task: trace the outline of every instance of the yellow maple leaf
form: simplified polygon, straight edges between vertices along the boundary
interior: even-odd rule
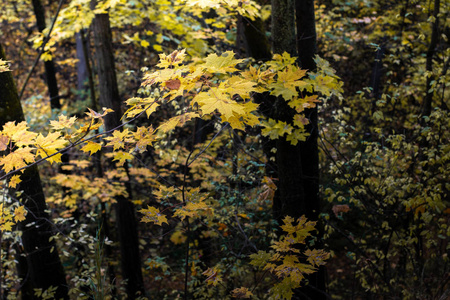
[[[243,79],[237,76],[233,76],[227,80],[226,83],[227,86],[226,91],[231,95],[239,95],[242,99],[246,99],[250,98],[250,94],[257,90],[253,87],[255,87],[257,83]]]
[[[24,206],[20,206],[16,208],[15,207],[14,214],[14,218],[15,222],[19,222],[25,220],[25,216],[27,215],[27,211],[26,211]]]
[[[8,185],[12,188],[16,188],[17,184],[18,184],[22,181],[21,180],[19,175],[13,175],[10,179]]]
[[[27,147],[23,147],[25,148],[20,148],[13,152],[12,152],[5,156],[0,158],[0,166],[3,166],[3,170],[7,173],[15,169],[19,169],[26,166],[29,162],[30,163],[34,162],[35,158],[35,156],[32,152],[33,148]]]
[[[266,128],[263,128],[261,132],[263,136],[269,136],[270,139],[276,139],[285,135],[285,134],[290,135],[294,129],[291,125],[286,123],[287,122],[278,121],[273,119],[269,119],[269,120],[261,124]]]
[[[291,57],[289,53],[285,52],[281,55],[280,54],[276,54],[273,56],[273,60],[266,63],[270,66],[270,67],[276,71],[283,69],[288,66],[291,65],[293,65],[296,61],[296,57]]]
[[[226,51],[220,56],[215,55],[217,54],[212,54],[208,55],[206,59],[204,64],[200,65],[198,68],[205,69],[209,72],[214,73],[223,73],[239,71],[235,67],[238,63],[242,63],[243,59],[234,59],[234,53],[231,51]]]
[[[176,50],[171,53],[172,54],[167,55],[163,54],[159,54],[160,60],[160,61],[157,65],[157,67],[162,68],[168,68],[173,66],[177,66],[181,64],[186,56],[185,52],[186,50],[184,49],[182,50]]]
[[[141,153],[147,150],[147,147],[152,145],[152,143],[156,140],[155,131],[150,125],[150,127],[146,127],[142,126],[144,127],[138,127],[136,131],[133,135],[133,136],[136,141],[136,150],[140,152]]]
[[[101,145],[97,143],[90,141],[88,141],[85,146],[80,149],[84,152],[90,152],[90,155],[99,151],[100,149],[101,151]]]
[[[268,86],[272,89],[271,94],[277,96],[282,96],[286,100],[290,100],[298,95],[298,92],[307,88],[311,85],[308,81],[299,80],[306,75],[306,71],[298,68],[294,66],[287,66],[284,70],[278,71],[277,76],[277,80]]]
[[[201,92],[196,95],[193,100],[191,104],[197,103],[203,114],[210,114],[217,110],[225,119],[233,117],[234,113],[240,116],[245,114],[245,111],[242,105],[231,99],[230,95],[226,92],[222,84],[218,87],[213,87],[206,92]]]
[[[182,220],[183,220],[187,217],[198,217],[198,215],[199,211],[203,211],[211,208],[205,203],[200,201],[195,203],[191,202],[187,203],[186,205],[176,210],[174,214],[174,216],[178,217]]]
[[[159,209],[152,206],[147,206],[147,208],[138,211],[144,215],[141,219],[141,222],[149,223],[153,223],[158,225],[162,225],[162,223],[167,223],[168,225],[167,217],[163,214],[161,213]]]
[[[305,130],[303,129],[294,129],[292,133],[288,134],[287,138],[286,136],[286,141],[290,142],[293,146],[297,145],[298,141],[306,141],[307,137],[311,134],[303,131]]]
[[[10,138],[12,142],[14,142],[17,147],[21,147],[30,145],[34,143],[34,138],[35,138],[37,134],[33,132],[28,131],[28,127],[26,122],[24,121],[17,124],[14,123],[16,122],[6,122],[3,128],[3,135],[5,135]]]
[[[12,222],[8,221],[6,222],[1,225],[0,226],[0,230],[3,231],[10,231],[12,230],[12,226],[15,224]]]
[[[72,127],[77,119],[75,116],[68,118],[64,115],[60,115],[58,118],[58,120],[59,121],[53,120],[50,121],[50,125],[56,130],[60,130]]]
[[[126,129],[122,131],[118,130],[115,130],[112,135],[105,138],[105,140],[106,140],[110,141],[105,145],[108,146],[113,146],[113,150],[115,151],[119,149],[125,148],[125,143],[131,141],[129,138],[130,134],[130,130]]]
[[[59,132],[52,132],[54,133],[49,133],[45,138],[42,134],[38,134],[35,140],[35,145],[37,149],[36,152],[36,156],[39,156],[43,158],[54,154],[64,147],[67,142],[66,140],[62,138]],[[53,156],[47,159],[50,163],[57,162],[61,162],[61,153]]]
[[[233,298],[239,298],[243,299],[250,298],[254,295],[253,294],[249,289],[245,287],[240,287],[242,288],[237,288],[231,291],[231,294]]]
[[[222,277],[219,273],[219,269],[215,267],[213,268],[209,268],[205,271],[202,274],[206,276],[205,283],[206,281],[208,285],[212,285],[215,286],[221,282],[222,282]]]
[[[114,157],[113,161],[119,160],[118,161],[117,165],[122,166],[125,162],[127,160],[131,160],[135,157],[133,155],[127,152],[121,151],[114,153]]]
[[[325,264],[325,260],[327,260],[329,258],[330,254],[324,250],[322,249],[308,249],[303,253],[307,256],[307,260],[311,265],[316,266],[326,265]]]
[[[157,130],[161,130],[164,134],[172,130],[178,126],[182,126],[187,122],[194,118],[199,116],[197,113],[193,112],[189,112],[187,113],[173,117],[168,120],[160,125],[157,129]]]

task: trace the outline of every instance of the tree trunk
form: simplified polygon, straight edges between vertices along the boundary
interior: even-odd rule
[[[249,56],[253,57],[256,61],[265,61],[270,60],[272,56],[270,46],[270,44],[266,35],[263,21],[261,19],[257,18],[253,21],[247,18],[242,17],[242,22],[246,41],[246,45],[247,51]]]
[[[93,26],[99,82],[99,100],[100,106],[111,108],[114,112],[107,115],[105,119],[105,129],[108,131],[113,129],[120,125],[121,109],[121,101],[119,95],[115,71],[113,52],[112,37],[109,18],[109,14],[100,14],[95,16],[93,22]],[[117,228],[119,236],[123,277],[127,280],[126,285],[127,294],[129,299],[135,299],[138,294],[143,295],[144,291],[139,248],[139,244],[134,204],[124,197],[118,197],[116,207]],[[130,196],[131,189],[127,188]],[[91,2],[95,4],[95,0]]]
[[[99,103],[101,107],[107,107],[112,109],[115,111],[106,115],[104,124],[106,130],[110,130],[120,125],[121,111],[121,101],[119,94],[115,70],[115,66],[113,53],[112,36],[108,14],[97,14],[92,23],[95,46],[95,55],[97,63],[97,70],[99,85]]]
[[[309,123],[305,128],[310,134],[306,141],[300,143],[302,167],[302,173],[304,188],[305,215],[309,220],[318,221],[321,210],[321,205],[319,195],[319,161],[318,138],[318,108],[305,109],[305,116],[309,119]],[[316,67],[314,59],[317,49],[317,40],[315,24],[314,0],[296,0],[297,47],[299,56],[299,63],[302,68],[311,71],[315,71]],[[311,299],[327,299],[326,288],[326,271],[324,265],[315,273],[307,277],[310,283],[299,291]],[[322,248],[323,229],[320,223],[317,226],[318,232],[315,247]]]
[[[288,141],[284,137],[280,137],[276,142],[276,164],[278,171],[278,180],[279,178],[277,193],[274,199],[274,217],[281,225],[281,220],[288,215],[292,217],[297,218],[305,213],[305,203],[303,182],[301,153],[299,143],[295,147]],[[272,0],[272,23],[273,53],[280,54],[287,52],[292,56],[297,56],[295,34],[295,11],[294,0]],[[295,114],[295,110],[289,107],[285,100],[279,97],[276,101],[274,112],[276,119],[284,122],[291,123]]]
[[[65,278],[64,270],[55,247],[54,241],[50,241],[52,235],[52,229],[48,214],[46,212],[47,208],[38,170],[35,165],[26,169],[21,176],[22,181],[19,189],[23,191],[19,199],[28,212],[26,220],[20,223],[19,227],[22,232],[22,240],[24,253],[26,256],[26,260],[19,260],[19,264],[27,263],[26,266],[19,266],[18,270],[28,270],[28,276],[22,279],[25,286],[30,285],[34,288],[40,288],[45,290],[52,286],[58,288],[56,292],[56,299],[69,299],[68,294],[68,287]],[[19,122],[24,121],[23,111],[18,96],[16,87],[10,72],[0,73],[0,95],[2,95],[0,102],[0,125],[2,126],[7,122],[12,121]],[[5,54],[0,44],[0,58],[5,59]],[[35,298],[33,294],[31,296],[28,291],[24,298]]]
[[[61,109],[58,85],[57,86],[56,72],[55,67],[53,61],[44,61],[46,81],[48,87],[51,107],[51,109]],[[39,32],[43,32],[46,27],[45,18],[45,10],[40,1],[41,0],[32,0],[33,7],[36,18],[36,21]]]

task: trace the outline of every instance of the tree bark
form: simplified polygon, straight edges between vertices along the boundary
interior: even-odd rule
[[[99,102],[100,106],[113,109],[114,113],[108,114],[105,118],[105,130],[108,131],[113,129],[121,124],[121,101],[119,95],[115,70],[111,30],[109,18],[109,14],[97,14],[92,23],[93,27],[99,83]],[[122,270],[124,279],[126,279],[126,290],[129,299],[135,299],[137,295],[144,295],[143,279],[142,275],[136,217],[133,203],[124,197],[118,197],[116,207],[117,228],[119,236]],[[130,196],[131,189],[127,188]],[[95,0],[90,3],[95,5]]]
[[[244,30],[244,35],[246,40],[245,45],[246,43],[247,54],[253,58],[258,61],[265,61],[270,60],[272,56],[270,44],[266,35],[263,21],[257,17],[254,21],[243,17],[242,22]]]
[[[278,171],[278,187],[274,202],[273,210],[275,219],[281,224],[281,220],[288,215],[294,218],[298,218],[305,213],[305,208],[304,187],[303,182],[301,153],[299,143],[295,146],[288,141],[284,137],[280,137],[276,142],[276,164]],[[293,56],[297,55],[296,47],[295,22],[295,11],[294,0],[272,0],[272,21],[273,53],[280,54],[286,52]],[[289,107],[284,99],[278,98],[275,105],[274,112],[276,119],[284,122],[291,123],[295,114],[295,110]]]
[[[300,143],[300,150],[302,165],[302,173],[304,188],[305,215],[309,220],[318,221],[321,210],[321,203],[319,195],[319,174],[318,123],[318,108],[305,109],[305,116],[309,119],[309,123],[305,128],[310,134],[306,141]],[[296,0],[296,16],[298,57],[300,66],[304,69],[311,71],[316,71],[316,64],[314,60],[317,50],[317,37],[315,25],[315,21],[314,0]],[[300,289],[303,298],[308,299],[324,300],[328,298],[326,292],[326,271],[324,266],[321,266],[317,272],[308,276],[309,284]],[[323,230],[322,225],[318,223],[317,228],[318,232],[315,247],[319,248],[323,248]]]
[[[99,102],[100,106],[113,109],[115,111],[105,116],[104,120],[105,129],[110,130],[120,125],[121,111],[121,101],[119,94],[115,70],[115,66],[113,53],[112,36],[108,14],[97,14],[93,20],[92,25],[94,35],[95,49],[95,55],[97,63],[97,70],[99,86]]]
[[[18,270],[28,270],[27,276],[22,278],[24,286],[30,285],[34,288],[40,288],[45,290],[52,286],[57,288],[56,295],[56,299],[69,299],[68,294],[68,287],[65,278],[65,274],[60,259],[56,250],[54,241],[49,241],[53,234],[49,216],[46,212],[47,207],[38,170],[36,166],[31,166],[25,170],[21,176],[22,181],[19,188],[23,191],[18,200],[25,206],[28,213],[25,221],[21,222],[19,227],[22,232],[22,237],[23,249],[26,256],[26,260],[19,260],[18,263],[22,264],[26,262],[26,266],[19,266]],[[2,95],[0,102],[0,125],[2,126],[7,122],[11,121],[18,122],[24,121],[24,114],[18,96],[16,87],[10,72],[0,73],[0,95]],[[34,294],[28,294],[33,291],[25,292],[24,298],[31,299],[35,298]],[[0,44],[0,58],[5,59],[5,54]]]
[[[46,81],[48,87],[50,100],[51,109],[61,109],[61,105],[60,101],[58,85],[57,86],[56,72],[55,67],[53,61],[44,61]],[[36,19],[38,29],[41,34],[46,27],[45,18],[45,9],[40,1],[41,0],[32,0],[33,7]]]

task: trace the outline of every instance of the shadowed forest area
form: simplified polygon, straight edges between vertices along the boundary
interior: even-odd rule
[[[411,299],[450,300],[450,209],[449,205],[450,175],[450,0],[315,0],[0,0],[0,232],[0,299],[299,299],[303,300],[354,299]]]

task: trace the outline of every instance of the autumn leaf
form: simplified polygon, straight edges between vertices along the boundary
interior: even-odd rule
[[[233,298],[237,298],[244,299],[250,298],[254,295],[253,294],[249,289],[245,287],[240,287],[242,288],[237,288],[231,291],[231,294]]]
[[[305,130],[301,129],[294,129],[292,133],[288,134],[286,138],[286,141],[290,142],[291,144],[295,146],[300,141],[306,141],[307,137],[311,134],[303,131]]]
[[[225,91],[222,85],[219,87],[213,87],[206,92],[201,92],[196,95],[193,100],[191,104],[197,103],[203,114],[210,114],[217,110],[221,115],[224,122],[236,115],[239,116],[245,114],[245,110],[242,105],[231,99],[230,95]]]
[[[171,235],[170,240],[176,245],[182,244],[186,241],[187,237],[180,231],[176,231]]]
[[[296,57],[291,57],[289,53],[285,52],[282,55],[278,54],[274,54],[273,59],[267,63],[270,67],[276,71],[286,68],[288,66],[295,64],[296,60]]]
[[[161,213],[159,209],[152,206],[148,206],[146,209],[142,209],[138,211],[144,215],[141,219],[141,222],[149,223],[153,223],[158,225],[162,225],[162,223],[168,223],[167,219],[165,215]]]
[[[8,221],[0,225],[0,230],[3,231],[12,231],[12,226],[15,224],[12,222]]]
[[[318,250],[318,249],[308,249],[303,253],[307,256],[307,260],[311,265],[316,266],[326,265],[325,264],[325,259],[326,261],[329,257],[329,253],[322,249]]]
[[[120,129],[113,132],[112,136],[109,136],[104,139],[108,141],[110,141],[105,145],[108,146],[113,146],[113,150],[116,151],[116,150],[125,148],[125,143],[128,142],[132,142],[132,141],[129,137],[131,133],[130,132],[127,128],[125,130],[121,131]]]
[[[172,54],[167,55],[163,54],[159,54],[160,60],[160,61],[157,65],[157,67],[162,68],[168,68],[173,66],[177,66],[181,64],[186,56],[185,51],[185,49],[181,50],[176,50],[171,53]]]
[[[23,180],[21,180],[19,175],[13,175],[10,179],[8,185],[12,188],[16,188],[16,186]]]
[[[282,96],[286,100],[290,100],[298,95],[299,91],[300,91],[310,86],[310,83],[300,80],[306,74],[306,70],[303,70],[292,66],[287,66],[284,70],[277,72],[277,81],[269,85],[270,88],[272,88],[271,95]]]
[[[85,146],[80,149],[84,152],[90,152],[90,155],[97,152],[102,148],[100,144],[90,141],[88,141]]]
[[[173,117],[168,120],[160,125],[157,129],[157,130],[161,130],[164,134],[172,130],[178,126],[182,126],[187,122],[194,118],[199,116],[197,113],[193,112],[189,112],[187,113]]]
[[[165,82],[164,85],[166,87],[170,90],[177,90],[179,89],[181,85],[181,81],[177,78],[175,79],[170,79]]]
[[[66,140],[62,139],[59,132],[50,133],[45,137],[41,134],[38,135],[35,140],[35,145],[37,149],[36,152],[36,156],[39,156],[43,158],[54,154],[64,147],[67,142]],[[61,153],[59,153],[47,159],[50,163],[57,162],[61,162]]]
[[[28,163],[30,163],[34,162],[35,158],[35,156],[32,152],[33,148],[27,147],[23,147],[25,148],[20,148],[12,152],[7,155],[0,158],[0,166],[3,166],[3,170],[7,173],[13,170],[22,168],[23,167],[27,166]]]
[[[66,118],[68,117],[64,115],[60,115],[58,118],[58,121],[52,120],[50,121],[50,125],[52,126],[54,130],[60,130],[70,128],[72,127],[77,119],[74,115],[74,117]]]
[[[114,152],[114,157],[113,161],[119,160],[118,161],[117,165],[122,166],[125,162],[126,160],[130,160],[134,159],[134,156],[131,154],[127,152],[121,151],[117,152]]]
[[[102,113],[98,113],[89,108],[88,107],[89,112],[86,112],[86,116],[87,115],[92,118],[95,119],[101,118],[108,114],[108,113],[113,112],[115,111],[111,109],[103,107],[103,111]]]
[[[9,139],[8,137],[4,135],[0,135],[0,151],[3,151],[7,149],[9,144]]]
[[[200,201],[193,202],[189,202],[184,206],[183,206],[175,211],[174,215],[175,217],[179,217],[182,221],[183,220],[187,217],[195,218],[198,217],[201,212],[207,212],[211,210],[211,209],[207,204],[200,200]]]
[[[222,282],[222,277],[219,273],[219,270],[215,267],[213,268],[209,268],[205,271],[202,274],[206,276],[205,283],[206,281],[208,285],[212,285],[215,286],[221,282]]]
[[[24,121],[17,124],[14,123],[16,122],[8,122],[4,125],[2,133],[6,136],[10,138],[12,142],[14,142],[16,147],[21,147],[30,145],[34,143],[34,140],[37,135],[36,133],[28,131],[28,127],[26,122]]]
[[[231,51],[225,51],[220,57],[215,54],[211,54],[205,59],[205,63],[199,66],[199,68],[204,68],[208,71],[212,73],[221,73],[234,72],[238,70],[234,67],[239,63],[241,63],[244,59],[234,59],[234,53]]]
[[[159,126],[158,126],[157,130],[161,130],[164,133],[166,133],[172,130],[178,125],[180,120],[179,119],[178,117],[173,117],[168,120],[164,122]]]
[[[243,99],[249,99],[251,94],[251,93],[256,91],[255,87],[257,83],[243,79],[237,76],[233,76],[226,81],[226,85],[227,87],[225,90],[228,94],[233,95],[238,95]]]
[[[140,152],[141,153],[147,150],[147,147],[152,145],[152,143],[156,140],[155,131],[150,125],[150,127],[146,127],[142,126],[143,127],[138,127],[135,133],[133,133],[133,136],[136,141],[136,150]]]
[[[265,128],[263,128],[261,132],[263,136],[269,136],[270,139],[276,139],[285,135],[285,134],[290,135],[292,132],[294,128],[289,124],[285,122],[279,121],[277,121],[273,119],[270,119],[262,124]]]
[[[14,218],[15,222],[25,221],[25,216],[27,215],[27,211],[26,211],[24,206],[20,206],[16,208],[15,207],[14,214]]]

